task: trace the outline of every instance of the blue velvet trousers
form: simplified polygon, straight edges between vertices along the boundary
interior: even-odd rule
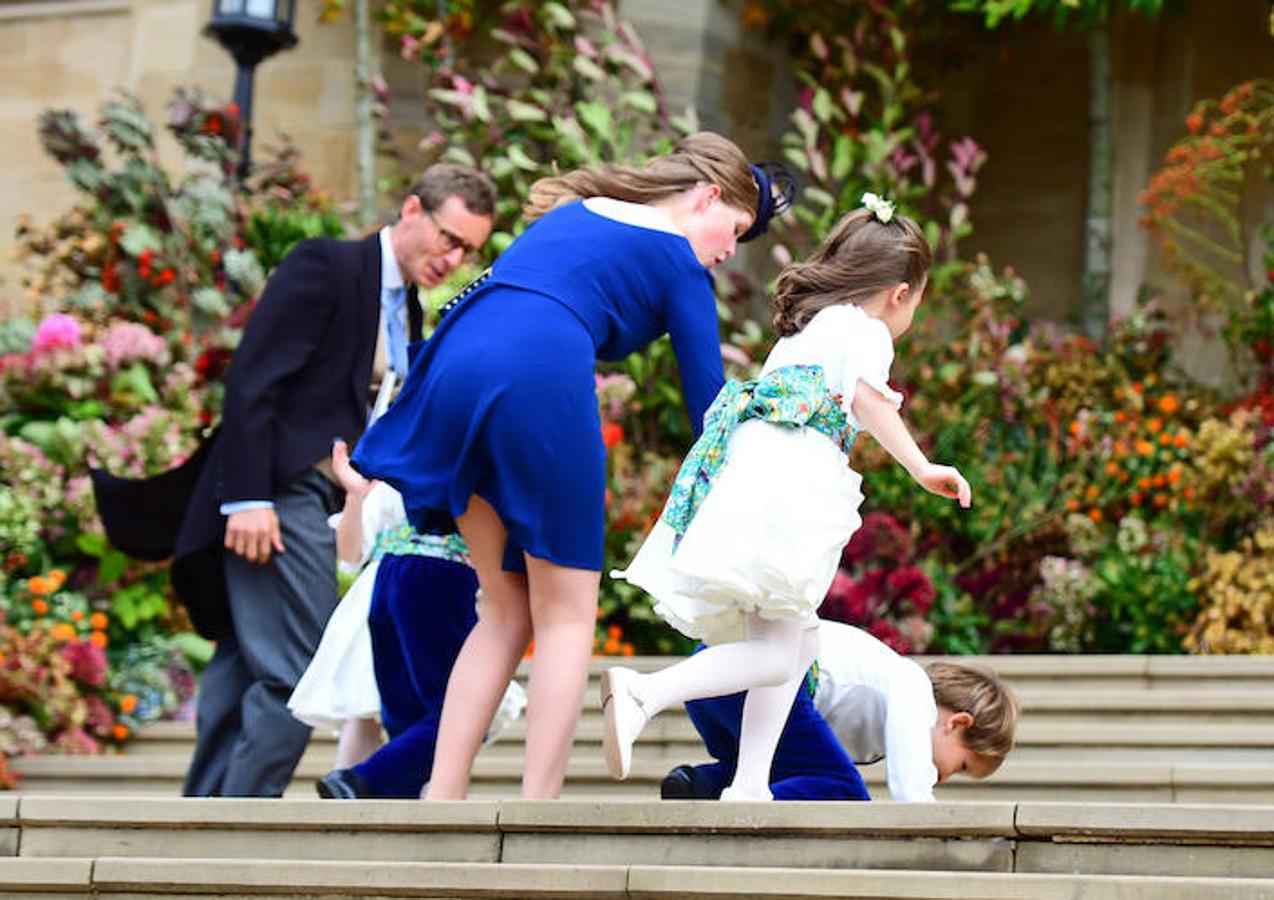
[[[770,786],[775,800],[869,800],[870,796],[857,769],[830,727],[816,708],[808,692],[802,687],[798,693],[779,741],[770,775]],[[691,701],[685,704],[691,719],[715,762],[695,767],[697,783],[717,798],[733,779],[737,762],[744,692],[728,696]]]
[[[450,673],[461,647],[476,622],[475,601],[477,577],[471,568],[461,563],[426,556],[385,556],[380,562],[368,617],[376,678],[382,705],[382,723],[391,740],[353,770],[376,796],[388,798],[418,798],[431,773],[442,706]]]

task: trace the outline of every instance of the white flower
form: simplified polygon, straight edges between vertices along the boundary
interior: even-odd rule
[[[895,203],[868,191],[863,195],[862,205],[873,213],[878,221],[883,224],[889,222],[893,217],[895,209]]]

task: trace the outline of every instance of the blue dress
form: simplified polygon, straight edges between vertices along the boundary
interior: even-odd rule
[[[510,537],[503,561],[506,571],[525,571],[522,551],[559,565],[600,571],[603,562],[605,463],[594,377],[596,360],[619,360],[667,333],[677,357],[685,399],[696,433],[708,406],[724,382],[712,278],[683,236],[617,221],[590,211],[583,202],[572,202],[543,215],[495,263],[490,277],[449,314],[415,357],[397,402],[363,435],[352,461],[365,476],[385,480],[402,494],[411,521],[424,531],[464,512],[473,493],[485,498],[497,510]]]

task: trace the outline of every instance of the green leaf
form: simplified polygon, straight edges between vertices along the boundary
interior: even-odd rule
[[[510,116],[514,121],[525,122],[543,122],[549,119],[548,113],[542,108],[533,104],[512,99],[508,99],[505,105]]]
[[[522,48],[518,47],[509,51],[508,58],[514,65],[526,72],[533,75],[539,71],[540,67],[534,58]]]
[[[110,382],[110,390],[113,395],[120,395],[149,404],[159,403],[159,397],[151,381],[149,373],[143,363],[136,361],[127,368],[119,371],[113,376]]]
[[[577,27],[575,18],[565,6],[557,2],[547,2],[541,4],[541,10],[548,22],[560,29],[573,30]]]
[[[488,94],[485,88],[480,85],[474,88],[470,96],[472,114],[480,121],[485,123],[491,121],[491,112],[488,100]]]
[[[539,166],[534,160],[529,157],[519,144],[511,144],[508,149],[508,156],[510,161],[519,168],[528,171],[537,171]]]
[[[632,91],[621,95],[620,104],[648,115],[654,115],[657,111],[657,103],[653,95],[644,91]]]
[[[604,80],[606,76],[604,70],[590,59],[582,55],[576,55],[572,61],[572,65],[575,71],[583,77],[589,80],[596,81],[600,81]]]
[[[823,88],[819,88],[815,93],[812,103],[812,110],[816,118],[823,123],[827,123],[831,121],[836,113],[830,93]]]
[[[611,130],[612,118],[610,110],[604,103],[596,101],[580,101],[575,104],[576,113],[586,129],[597,137],[608,137]]]
[[[837,181],[842,181],[847,177],[851,170],[853,162],[854,148],[853,140],[847,135],[842,134],[837,137],[834,144],[832,159],[830,165],[830,177]]]
[[[83,553],[89,556],[100,558],[107,551],[107,543],[105,538],[102,534],[90,532],[82,532],[76,538],[76,547]]]
[[[107,584],[116,580],[123,574],[128,562],[127,558],[121,551],[109,549],[101,556],[98,571],[98,581],[103,584]]]
[[[147,250],[158,253],[162,250],[162,240],[159,232],[150,226],[139,222],[131,222],[120,237],[120,246],[133,257],[137,257]]]

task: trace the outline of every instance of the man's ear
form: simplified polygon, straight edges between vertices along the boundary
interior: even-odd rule
[[[420,215],[423,209],[420,199],[416,194],[409,194],[403,202],[400,208],[400,219],[404,219],[414,217]]]

